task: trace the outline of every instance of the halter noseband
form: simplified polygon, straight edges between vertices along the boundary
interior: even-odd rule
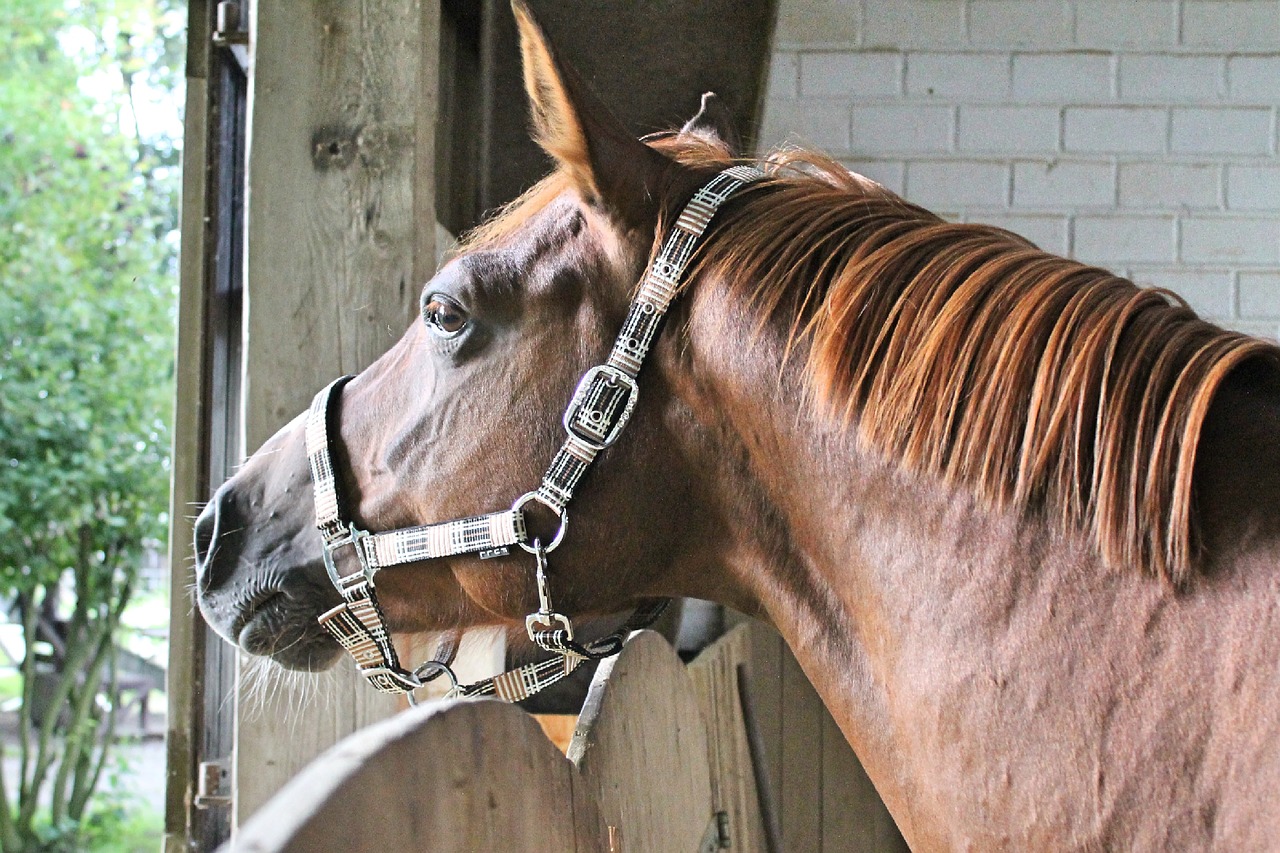
[[[591,368],[582,376],[562,420],[568,436],[535,490],[518,497],[510,508],[489,514],[383,532],[361,531],[344,514],[332,461],[330,421],[336,418],[336,399],[351,376],[339,377],[316,395],[309,410],[305,436],[313,480],[317,527],[322,535],[324,566],[344,602],[318,617],[321,625],[353,656],[362,675],[379,691],[414,696],[413,691],[438,675],[446,674],[454,685],[449,695],[497,695],[511,702],[526,698],[571,673],[582,661],[617,654],[630,631],[649,625],[667,604],[663,599],[645,601],[619,630],[587,645],[575,640],[571,620],[553,608],[546,573],[547,554],[560,545],[567,527],[567,504],[597,454],[617,441],[637,403],[639,390],[636,379],[695,250],[716,210],[736,191],[766,176],[754,167],[734,166],[717,174],[688,201],[644,277],[606,363]],[[534,555],[540,608],[525,620],[531,641],[558,656],[470,685],[458,685],[448,664],[449,649],[410,672],[401,666],[374,589],[374,576],[383,567],[472,553],[483,559],[507,555],[514,544]],[[560,524],[549,545],[529,540],[523,510],[532,501],[552,510]],[[334,559],[335,553],[349,546],[355,554],[360,570],[343,576]]]

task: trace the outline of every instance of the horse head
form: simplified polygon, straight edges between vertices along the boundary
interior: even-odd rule
[[[535,136],[559,169],[463,242],[460,250],[421,290],[421,317],[388,352],[343,387],[334,415],[334,468],[348,516],[358,527],[375,532],[499,510],[536,485],[563,438],[559,419],[580,375],[607,355],[650,255],[658,225],[729,159],[724,109],[711,95],[684,129],[651,146],[632,137],[561,61],[524,5],[515,3]],[[317,626],[316,617],[340,601],[323,563],[320,535],[316,532],[303,415],[286,425],[219,488],[196,522],[197,598],[205,618],[225,639],[294,669],[323,669],[337,658],[340,648]],[[573,529],[551,563],[557,605],[577,616],[625,611],[641,598],[689,591],[672,580],[715,551],[720,525],[697,496],[688,458],[704,437],[696,420],[666,388],[663,369],[645,369],[644,393],[623,441],[609,450],[575,497]],[[411,633],[521,620],[538,602],[531,559],[519,552],[483,562],[474,554],[392,568],[377,575],[378,598],[392,629]],[[549,542],[558,519],[529,511],[530,534]],[[663,150],[700,150],[707,165],[678,161]],[[678,357],[677,347],[664,340],[657,361]]]

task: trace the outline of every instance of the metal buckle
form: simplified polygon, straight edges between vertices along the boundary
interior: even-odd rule
[[[605,364],[593,367],[583,375],[564,414],[563,425],[569,435],[598,452],[612,445],[617,439],[627,424],[637,403],[639,390],[635,380],[619,368]],[[621,387],[626,395],[626,401],[612,425],[608,424],[606,412],[596,409],[586,409],[590,392],[597,379],[603,376],[606,384],[611,387]]]
[[[354,523],[347,523],[347,535],[333,543],[325,542],[322,551],[323,559],[327,573],[332,583],[341,591],[343,578],[339,573],[333,559],[333,552],[340,548],[349,545],[353,547],[361,568],[361,572],[366,581],[373,587],[376,568],[372,567],[369,561],[362,541],[371,536],[369,532],[356,528]]]
[[[526,629],[531,641],[537,644],[536,635],[539,628],[554,630],[559,626],[565,633],[566,639],[573,640],[573,627],[568,617],[555,611],[551,602],[546,574],[546,550],[541,545],[540,540],[534,539],[533,550],[537,562],[536,577],[539,599],[539,608],[537,612],[526,616]]]

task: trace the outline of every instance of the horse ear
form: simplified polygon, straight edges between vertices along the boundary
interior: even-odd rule
[[[665,157],[629,134],[619,120],[588,90],[571,67],[559,57],[524,0],[511,0],[519,31],[525,85],[531,105],[534,140],[570,175],[575,187],[587,202],[601,207],[629,226],[651,225],[656,214],[663,174],[670,164]]]
[[[681,134],[699,136],[714,144],[724,148],[731,158],[740,156],[740,138],[734,126],[730,111],[723,101],[713,92],[707,92],[702,95],[700,111],[682,127]]]

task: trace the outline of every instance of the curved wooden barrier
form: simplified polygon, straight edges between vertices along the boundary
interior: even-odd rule
[[[519,708],[494,700],[437,700],[353,734],[307,767],[241,828],[233,840],[233,851],[305,853],[408,851],[573,851],[577,853],[654,853],[707,851],[896,853],[907,849],[851,752],[776,633],[748,623],[733,630],[686,667],[666,641],[654,632],[637,632],[619,656],[599,666],[565,757],[553,746],[535,720]]]
[[[657,633],[646,631],[633,634],[622,654],[602,662],[596,672],[567,756],[577,767],[580,783],[599,806],[601,817],[613,833],[605,836],[624,851],[696,851],[713,816],[706,724],[689,674],[670,644]]]
[[[575,795],[572,764],[548,741],[535,721],[519,708],[494,700],[450,700],[429,703],[373,725],[345,739],[298,774],[237,833],[231,848],[238,853],[349,851],[356,853],[426,850],[453,853],[538,850],[595,853],[602,830],[591,800]]]

